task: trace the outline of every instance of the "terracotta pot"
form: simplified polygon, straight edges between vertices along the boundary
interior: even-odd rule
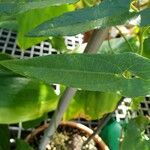
[[[80,130],[85,133],[85,134],[90,136],[93,132],[90,128],[86,127],[86,126],[79,123],[73,122],[67,121],[69,122],[63,122],[59,125],[62,126],[66,126]],[[30,134],[27,136],[25,140],[29,143],[33,143],[32,142],[37,135],[43,133],[43,132],[48,126],[48,124],[44,124],[46,125],[41,126],[36,129]],[[98,135],[95,135],[93,138],[94,142],[95,142],[98,149],[101,150],[109,150],[109,149],[105,143],[103,141]]]

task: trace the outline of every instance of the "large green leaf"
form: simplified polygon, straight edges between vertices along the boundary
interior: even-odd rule
[[[19,11],[17,12],[21,13],[31,10],[35,9],[44,8],[50,6],[56,6],[65,4],[69,4],[77,2],[79,0],[46,0],[40,1],[42,0],[35,0],[37,1],[27,2],[24,4],[20,4],[22,5],[18,6]]]
[[[0,5],[0,14],[3,15],[7,15],[14,14],[15,10],[14,11],[15,3],[1,2]]]
[[[121,150],[143,150],[141,149],[145,150],[149,150],[150,146],[150,140],[146,140],[143,133],[145,128],[148,123],[150,123],[150,120],[149,120],[145,117],[140,116],[140,117],[134,119],[129,121],[129,123],[126,128],[125,132],[124,139],[121,145]]]
[[[2,66],[0,66],[0,117],[0,123],[13,123],[26,121],[30,120],[35,119],[42,116],[43,114],[47,112],[55,109],[57,104],[57,97],[54,92],[49,85],[44,84],[35,80],[27,79],[18,75],[13,73]],[[0,60],[8,59],[7,55],[6,57],[0,54]]]
[[[79,0],[45,0],[27,1],[23,0],[21,1],[4,2],[0,2],[0,14],[13,15],[14,15],[26,12],[30,10],[43,8],[51,6],[56,6],[65,4],[74,3],[78,1]]]
[[[77,91],[77,92],[75,96],[71,102],[64,116],[64,119],[68,120],[70,119],[83,118],[91,120],[92,119],[97,119],[101,118],[104,114],[114,111],[119,100],[120,100],[120,96],[116,95],[118,94],[108,93],[97,92],[87,91]]]
[[[9,132],[8,125],[0,125],[0,150],[10,150],[10,146],[9,137],[10,139]]]
[[[24,60],[20,60],[4,61],[0,62],[0,64],[9,69],[15,72],[25,76],[35,78],[43,81],[47,83],[57,83],[62,84],[73,87],[81,88],[85,90],[95,91],[110,92],[115,92],[122,95],[130,97],[142,96],[145,95],[150,94],[150,60],[141,56],[137,54],[131,53],[124,53],[120,54],[78,54],[73,54],[69,55],[65,54],[61,55],[52,55],[35,58]]]
[[[28,34],[31,36],[47,36],[52,35],[56,36],[63,35],[72,35],[91,30],[92,29],[100,27],[108,27],[116,25],[123,24],[128,20],[136,14],[129,12],[129,8],[130,0],[105,0],[100,4],[94,7],[89,8],[85,8],[75,11],[67,13],[64,14],[58,17],[51,20],[45,22],[34,29]]]
[[[74,9],[73,6],[65,5],[61,5],[63,6],[53,7],[49,7],[41,9],[37,9],[29,11],[18,16],[17,19],[19,25],[17,41],[19,46],[23,49],[26,49],[32,46],[33,45],[38,43],[46,39],[48,37],[44,38],[31,38],[26,36],[26,35],[29,31],[33,29],[40,24],[49,19],[54,17],[58,16],[67,11],[70,11]]]
[[[57,98],[50,87],[36,81],[32,81],[28,79],[22,78],[20,77],[0,76],[0,83],[1,81],[0,90],[0,117],[0,123],[12,123],[21,122],[34,119],[40,117],[45,113],[47,112],[55,109],[57,104]]]
[[[0,65],[0,75],[3,76],[1,75],[6,76],[8,75],[11,76],[17,75],[15,73],[10,70],[9,70],[6,68]],[[1,53],[0,54],[0,61],[13,59],[13,57],[7,54]]]
[[[2,53],[0,53],[0,61],[5,60],[13,59],[14,58],[10,55]],[[1,67],[1,66],[0,65],[0,67]]]

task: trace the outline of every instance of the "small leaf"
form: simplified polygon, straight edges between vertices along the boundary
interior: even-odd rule
[[[145,150],[149,150],[150,146],[150,140],[146,140],[143,133],[144,129],[149,122],[150,124],[150,120],[147,117],[141,116],[138,117],[132,120],[130,120],[126,128],[124,137],[123,141],[121,145],[121,150],[141,150],[141,149]]]
[[[143,54],[141,54],[145,57],[149,58],[150,60],[150,38],[148,38],[144,40],[143,47]]]
[[[10,140],[8,125],[0,125],[0,150],[10,150],[10,145],[9,138]]]
[[[28,34],[31,36],[36,36],[34,37],[41,36],[54,36],[69,35],[73,35],[87,31],[91,30],[91,29],[103,27],[108,27],[116,25],[123,24],[128,20],[134,16],[135,16],[135,14],[129,12],[129,8],[130,0],[114,0],[116,1],[110,0],[106,0],[94,7],[89,8],[85,8],[75,11],[67,13],[64,14],[58,17],[51,20],[45,22],[34,29]]]
[[[108,42],[109,41],[104,41],[98,52],[98,53],[103,54],[119,53],[127,52],[136,52],[138,50],[137,39],[134,37],[126,37],[127,41],[128,40],[129,44],[127,43],[124,38],[120,37],[122,38],[116,38],[112,39]],[[131,46],[130,48],[131,45],[132,46],[132,48],[131,50]],[[110,41],[110,46],[109,44]],[[130,44],[130,45],[130,46],[129,45]],[[132,50],[133,49],[133,51]]]
[[[145,97],[135,97],[137,98],[133,98],[131,104],[131,108],[134,110],[138,110],[140,106],[140,104],[143,100],[144,102]]]
[[[47,83],[52,83],[65,84],[63,85],[79,88],[86,90],[94,91],[111,92],[115,92],[124,96],[131,97],[144,96],[150,94],[150,60],[141,56],[137,54],[131,53],[122,53],[120,54],[73,54],[69,55],[65,54],[59,55],[52,55],[23,60],[12,60],[4,61],[0,62],[0,64],[9,69],[17,73],[31,78],[35,78],[43,81]]]
[[[137,125],[140,130],[143,131],[144,131],[147,126],[150,122],[150,118],[145,116],[138,116],[137,118],[133,119]]]
[[[30,146],[30,145],[24,141],[22,140],[17,139],[16,146],[17,146],[16,150],[35,150],[31,147]]]
[[[150,14],[149,16],[150,12],[150,8],[148,8],[140,12],[141,18],[141,22],[140,24],[143,28],[143,26],[147,26],[150,25]]]
[[[56,49],[57,50],[62,52],[67,50],[67,46],[66,46],[64,37],[60,36],[58,37],[51,37],[49,40],[52,45],[52,47]]]

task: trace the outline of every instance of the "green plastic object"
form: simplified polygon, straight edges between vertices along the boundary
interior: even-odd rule
[[[120,140],[122,131],[122,127],[121,127],[120,123],[119,123],[113,119],[111,119],[108,123],[102,130],[100,134],[100,135],[103,140],[107,145],[110,149],[111,150],[119,150],[120,144]]]

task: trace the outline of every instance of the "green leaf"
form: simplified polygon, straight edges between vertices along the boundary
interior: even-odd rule
[[[6,68],[0,65],[0,75],[7,76],[7,75],[12,76],[17,74],[14,73],[10,70],[9,70]],[[12,59],[14,58],[10,56],[10,55],[2,53],[0,53],[0,61]]]
[[[129,122],[126,128],[125,132],[124,139],[121,145],[121,150],[141,150],[141,149],[145,150],[149,150],[150,146],[150,140],[146,140],[144,135],[143,133],[144,129],[149,122],[150,124],[150,120],[147,118],[143,116],[141,116],[139,117],[134,119],[129,121]]]
[[[18,5],[19,13],[23,13],[27,11],[35,9],[44,8],[50,6],[57,6],[65,4],[71,4],[76,2],[79,0],[50,0],[52,1],[48,0],[42,0],[44,1],[38,0],[39,1],[35,0],[37,1],[27,2],[23,4],[20,3],[19,7]]]
[[[139,110],[140,106],[140,103],[145,100],[145,97],[135,97],[137,98],[133,98],[131,104],[131,108],[134,110]]]
[[[0,53],[0,61],[5,60],[13,59],[14,58],[10,55],[2,53]]]
[[[108,93],[97,92],[87,91],[77,91],[76,95],[75,96],[72,100],[64,116],[64,119],[67,120],[79,118],[83,118],[91,120],[93,119],[93,120],[101,118],[104,114],[114,111],[119,100],[120,100],[120,96],[116,95],[118,94]]]
[[[145,26],[147,27],[140,27],[142,28],[139,27],[137,27],[137,31],[138,29],[139,28],[139,33],[140,32],[142,32],[143,38],[144,40],[148,38],[150,38],[150,26]]]
[[[143,28],[143,26],[147,26],[150,25],[150,14],[149,16],[150,12],[150,8],[146,9],[140,12],[141,18],[141,22],[140,24]]]
[[[15,15],[27,12],[28,11],[35,9],[39,9],[51,6],[57,6],[65,4],[69,4],[77,2],[79,0],[44,0],[40,1],[42,0],[30,1],[27,2],[23,0],[22,1],[4,2],[0,2],[0,14],[11,15]]]
[[[40,117],[45,113],[46,113],[55,109],[57,104],[57,97],[56,95],[50,86],[36,80],[27,79],[21,76],[14,73],[0,65],[0,117],[0,123],[2,124],[6,123],[4,124],[16,123],[35,119]],[[1,55],[0,56],[0,60],[9,59],[7,56]]]
[[[37,80],[32,80],[26,79],[21,77],[3,76],[0,75],[0,102],[0,123],[14,123],[26,121],[38,118],[42,116],[43,114],[47,112],[55,109],[57,104],[57,98],[53,91],[49,86],[42,83],[35,81]]]
[[[129,37],[127,38],[126,36],[127,41],[128,39],[129,44],[127,43],[123,37],[119,38],[116,38],[112,39],[108,42],[109,41],[104,41],[98,52],[98,53],[103,54],[119,53],[128,52],[132,52],[132,50],[133,49],[135,53],[138,49],[137,41],[138,43],[138,41],[136,37]],[[131,45],[132,47],[132,49],[130,47]],[[110,41],[110,46],[109,44]],[[130,44],[130,46],[128,45]]]
[[[111,54],[113,55],[105,54],[73,54],[69,55],[65,54],[59,55],[52,55],[35,58],[24,60],[16,60],[4,61],[0,62],[0,64],[9,69],[21,75],[41,80],[47,83],[54,83],[63,84],[68,86],[80,88],[86,90],[94,91],[111,92],[115,92],[124,96],[131,97],[144,96],[150,94],[150,60],[141,56],[137,54],[131,53],[123,53],[121,54]]]
[[[14,10],[15,6],[16,8],[15,3],[1,2],[0,5],[0,15],[8,15],[16,13],[15,12],[15,8]]]
[[[62,52],[67,50],[67,46],[66,46],[64,37],[60,36],[58,37],[51,37],[49,40],[52,45],[52,47],[56,49],[57,50]]]
[[[148,38],[144,40],[143,47],[143,51],[142,55],[145,57],[149,58],[150,60],[150,38]]]
[[[29,48],[34,45],[41,42],[42,41],[48,38],[49,37],[39,38],[31,38],[26,36],[26,35],[29,31],[33,29],[40,24],[49,19],[54,17],[58,16],[67,11],[70,11],[74,9],[74,7],[72,6],[67,5],[63,5],[61,6],[53,7],[49,7],[41,9],[37,9],[29,11],[18,16],[17,19],[19,25],[17,41],[18,45],[23,49],[25,49]]]
[[[6,29],[10,30],[17,31],[18,27],[17,21],[15,20],[7,20],[9,21],[5,20],[7,21],[1,21],[0,24],[0,28]]]
[[[145,116],[138,116],[137,118],[133,119],[137,125],[140,130],[143,131],[144,131],[147,126],[150,122],[150,118]]]
[[[70,35],[74,35],[83,32],[88,31],[95,28],[104,27],[108,27],[116,25],[123,24],[128,20],[134,16],[135,16],[135,14],[129,12],[129,8],[130,0],[104,0],[106,1],[102,1],[102,3],[94,7],[89,8],[85,8],[75,11],[67,13],[64,14],[58,17],[51,20],[45,22],[34,29],[30,32],[29,33],[30,36],[36,36],[34,37],[41,36],[49,36]]]
[[[9,132],[8,125],[0,125],[0,150],[10,150],[10,146],[9,137],[10,139]]]
[[[35,150],[31,147],[30,146],[30,145],[24,141],[22,140],[17,139],[16,146],[17,146],[16,150]]]
[[[39,118],[33,120],[27,121],[22,123],[23,128],[26,129],[39,127],[43,121],[44,121],[48,118],[47,114]]]

